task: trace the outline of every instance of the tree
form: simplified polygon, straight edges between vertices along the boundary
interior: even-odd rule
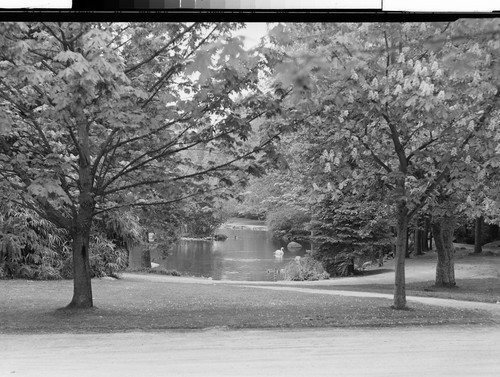
[[[309,112],[320,109],[318,116],[304,124],[328,158],[316,169],[324,172],[316,177],[319,190],[340,201],[353,192],[371,191],[373,182],[380,181],[388,191],[385,202],[393,207],[397,230],[395,291],[393,307],[400,310],[406,307],[404,266],[408,227],[413,217],[428,208],[443,186],[449,190],[454,181],[454,176],[467,158],[467,146],[471,147],[476,135],[492,125],[492,115],[500,98],[497,61],[499,43],[491,41],[498,22],[459,21],[455,23],[375,24],[295,24],[278,27],[270,34],[290,52],[287,60],[277,67],[276,79],[284,89],[294,86],[296,108]],[[447,234],[443,242],[448,242],[451,228],[441,226],[440,230]],[[447,216],[440,216],[442,226]],[[445,188],[442,199],[448,194]],[[445,261],[452,266],[452,260]]]
[[[377,201],[359,197],[347,198],[341,202],[327,198],[317,204],[314,221],[314,242],[319,245],[313,252],[313,256],[322,262],[325,269],[331,275],[347,276],[354,273],[354,260],[358,258],[361,265],[366,261],[380,260],[388,249],[392,249],[392,234],[390,230],[391,225],[389,209]]]
[[[484,222],[484,218],[483,216],[479,216],[475,218],[474,243],[474,253],[478,254],[482,252],[482,230]]]
[[[87,308],[93,306],[90,276],[89,243],[93,219],[113,210],[166,205],[188,198],[221,196],[233,181],[245,179],[253,166],[252,156],[271,143],[274,135],[262,139],[258,146],[249,149],[245,143],[251,130],[250,121],[273,109],[276,99],[257,89],[259,72],[268,64],[263,56],[242,49],[240,39],[231,37],[231,32],[242,26],[234,23],[126,23],[59,23],[0,23],[0,135],[2,140],[0,154],[0,172],[15,194],[8,199],[20,206],[28,208],[70,234],[72,241],[74,290],[70,308]],[[224,162],[209,160],[200,166],[190,151],[199,147],[224,152]]]

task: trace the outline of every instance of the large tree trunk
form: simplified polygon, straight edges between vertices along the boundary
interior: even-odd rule
[[[89,247],[90,235],[95,206],[93,190],[93,179],[90,162],[90,152],[88,128],[88,123],[83,112],[83,104],[77,103],[75,109],[75,118],[77,122],[79,161],[78,159],[80,192],[79,199],[79,207],[77,215],[72,226],[71,234],[73,238],[73,264],[74,292],[72,300],[67,308],[92,308],[93,302],[91,284],[91,274],[89,258]]]
[[[482,231],[484,219],[483,215],[475,218],[475,227],[474,248],[474,253],[481,253],[482,251]]]
[[[406,309],[405,273],[405,264],[408,224],[408,210],[404,202],[399,202],[397,210],[397,237],[396,244],[395,267],[396,268],[395,275],[395,283],[393,307],[395,309]]]
[[[93,306],[92,290],[91,285],[91,274],[89,258],[89,249],[90,229],[87,227],[81,227],[84,228],[76,232],[73,236],[73,268],[74,288],[72,302],[66,307],[71,308],[89,308]]]
[[[142,249],[141,260],[141,267],[150,268],[151,268],[151,256],[149,244],[145,244]]]
[[[432,228],[435,241],[438,260],[437,260],[435,285],[438,286],[452,287],[456,285],[454,270],[454,254],[455,252],[453,244],[453,233],[455,229],[455,220],[450,216],[444,216],[432,223]]]

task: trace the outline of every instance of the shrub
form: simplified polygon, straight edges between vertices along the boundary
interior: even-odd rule
[[[307,281],[305,280],[313,281],[317,280],[328,279],[330,275],[325,271],[322,265],[319,261],[315,260],[310,256],[306,256],[297,261],[291,262],[284,267],[282,275],[284,280],[299,281]]]
[[[91,275],[92,277],[115,276],[120,271],[126,268],[128,262],[127,251],[123,248],[119,247],[101,235],[94,236],[91,236],[90,249],[90,255]]]
[[[182,274],[175,270],[169,270],[162,267],[157,267],[159,268],[151,268],[147,269],[147,272],[153,274],[165,275],[172,276],[182,276],[180,275]]]
[[[3,203],[1,207],[0,224],[0,278],[19,278],[39,280],[49,280],[67,278],[72,278],[72,253],[69,234],[63,229],[56,228],[53,224],[41,218],[33,211]],[[127,266],[127,252],[124,248],[116,245],[139,235],[138,231],[129,217],[123,215],[121,224],[126,224],[121,226],[117,221],[97,222],[94,227],[90,242],[90,255],[91,273],[92,277],[112,276]],[[113,233],[115,237],[111,242],[105,233]]]
[[[18,277],[28,279],[58,279],[63,278],[59,270],[62,265],[63,255],[67,249],[68,241],[68,236],[66,231],[55,227],[53,224],[41,218],[33,211],[4,202],[1,206],[0,225],[0,278],[14,278]]]

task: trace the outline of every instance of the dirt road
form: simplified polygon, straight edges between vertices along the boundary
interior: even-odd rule
[[[0,350],[0,376],[39,377],[67,377],[90,376],[94,377],[183,376],[337,376],[454,376],[500,376],[500,327],[431,327],[426,328],[337,329],[271,330],[252,330],[238,331],[215,329],[203,331],[140,333],[88,334],[2,335]]]

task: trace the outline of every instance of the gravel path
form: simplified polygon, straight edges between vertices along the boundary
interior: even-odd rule
[[[69,377],[90,376],[95,377],[206,376],[385,376],[419,377],[424,376],[500,376],[500,327],[443,327],[421,328],[343,329],[265,330],[250,330],[228,331],[221,329],[212,329],[208,331],[100,334],[2,335],[0,376],[37,377]]]
[[[427,297],[407,296],[407,302],[417,302],[430,305],[445,307],[449,307],[461,309],[484,310],[500,319],[500,302],[496,304],[448,299]],[[259,289],[265,289],[302,292],[309,294],[314,294],[335,295],[357,297],[368,297],[392,299],[394,295],[381,293],[334,290],[313,289],[309,288],[287,287],[278,287],[253,285],[246,287],[251,287]]]

